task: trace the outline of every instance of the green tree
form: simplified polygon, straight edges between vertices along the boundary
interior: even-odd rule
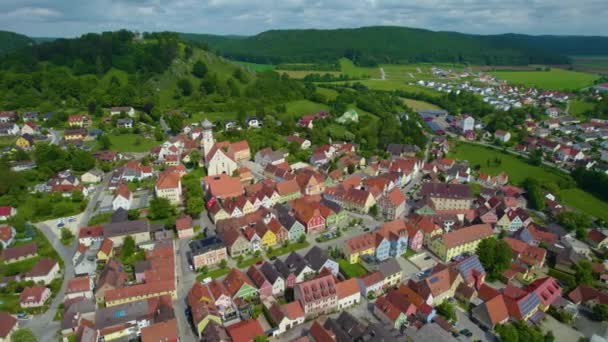
[[[126,236],[123,242],[122,249],[121,247],[120,257],[123,262],[125,262],[135,253],[136,249],[136,244],[134,239],[130,236]]]
[[[227,261],[226,259],[222,259],[219,264],[219,266],[221,269],[225,269],[227,266]]]
[[[11,342],[36,342],[38,341],[33,333],[30,329],[26,329],[22,328],[23,329],[19,329],[12,334],[11,338]]]
[[[183,78],[178,81],[177,85],[183,96],[190,96],[192,93],[193,88],[192,84],[189,79]]]
[[[527,193],[528,197],[528,202],[531,208],[537,210],[541,210],[545,208],[544,196],[540,184],[537,179],[531,178],[526,178],[524,181],[523,186]]]
[[[152,219],[164,219],[169,217],[174,214],[174,209],[169,200],[165,198],[156,197],[150,201],[149,207],[150,211],[150,215]]]
[[[599,321],[608,321],[608,305],[606,304],[597,304],[593,306],[593,310],[594,318]]]
[[[495,328],[502,342],[519,342],[519,334],[516,328],[511,324],[503,324],[505,325],[500,325]]]
[[[208,71],[207,65],[202,61],[201,60],[197,60],[193,65],[192,74],[197,77],[201,79],[205,77]]]
[[[186,212],[188,214],[192,216],[198,216],[203,210],[204,206],[204,202],[202,198],[200,197],[188,197],[187,201]]]
[[[173,134],[177,134],[180,133],[183,127],[183,121],[184,121],[182,116],[178,114],[170,114],[165,117],[165,121],[169,128]]]
[[[109,150],[111,147],[112,146],[111,141],[108,135],[104,134],[101,134],[97,139],[97,144],[100,150]]]
[[[512,258],[512,252],[509,246],[502,240],[498,240],[493,237],[481,241],[478,246],[476,252],[480,261],[488,273],[490,278],[496,279],[510,266]]]
[[[457,318],[454,305],[448,301],[446,300],[436,307],[438,314],[439,314],[448,320],[453,322],[457,321]]]
[[[71,231],[71,230],[67,228],[63,228],[62,230],[61,228],[61,240],[62,244],[66,246],[70,244],[73,240],[75,236],[74,235]]]
[[[589,285],[593,285],[594,280],[592,268],[591,263],[587,260],[581,260],[575,267],[576,272],[575,275],[578,284]]]
[[[377,205],[373,205],[370,209],[369,211],[370,215],[373,215],[371,216],[376,217],[378,214],[378,207]]]

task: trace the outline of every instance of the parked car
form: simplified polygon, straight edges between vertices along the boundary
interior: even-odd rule
[[[469,331],[471,330],[465,329],[464,329],[460,331],[460,335],[461,334],[467,337],[472,337],[473,333]]]

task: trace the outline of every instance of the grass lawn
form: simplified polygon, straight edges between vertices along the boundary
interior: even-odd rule
[[[580,100],[574,100],[570,101],[570,106],[569,110],[572,115],[579,116],[585,113],[586,112],[594,109],[595,105],[594,103]]]
[[[0,295],[0,311],[3,311],[8,312],[14,314],[23,311],[20,306],[19,303],[20,295],[16,293],[14,294],[4,294]]]
[[[143,152],[148,151],[159,143],[151,139],[145,139],[142,135],[136,134],[125,134],[117,135],[109,134],[108,136],[110,139],[112,145],[111,149],[120,152]]]
[[[0,139],[0,147],[2,147],[13,146],[18,137],[14,136],[1,136]]]
[[[508,173],[512,184],[519,184],[529,177],[535,178],[545,182],[556,182],[568,176],[554,169],[544,166],[534,166],[529,164],[524,160],[512,155],[490,148],[463,142],[457,142],[455,146],[449,153],[449,157],[462,160],[467,160],[473,165],[479,164],[482,172],[496,175],[503,171]],[[593,216],[608,220],[608,204],[592,195],[578,188],[562,189],[558,194],[563,203],[579,210]],[[502,161],[500,165],[491,164],[487,167],[487,160],[493,160],[498,157]]]
[[[262,64],[246,62],[238,61],[232,61],[232,63],[243,66],[244,67],[252,71],[256,72],[263,71],[274,70],[276,66],[271,64]]]
[[[430,89],[414,85],[410,85],[403,81],[387,80],[380,80],[372,79],[374,80],[350,81],[346,82],[342,81],[333,83],[338,84],[353,83],[358,82],[364,85],[373,90],[391,91],[396,90],[402,90],[407,92],[418,93],[423,93],[434,96],[438,96],[442,93]]]
[[[97,225],[107,223],[109,223],[111,219],[112,213],[100,213],[90,218],[90,219],[88,223],[89,226]]]
[[[379,68],[358,67],[350,60],[346,58],[341,58],[339,61],[340,69],[342,72],[352,78],[380,78],[380,72]]]
[[[359,263],[354,264],[350,264],[347,260],[343,259],[339,259],[338,261],[340,270],[346,278],[360,277],[366,274],[367,270]]]
[[[200,112],[190,115],[192,116],[185,121],[192,123],[196,122],[200,123],[204,118],[206,118],[211,121],[224,120],[235,120],[237,112]],[[217,129],[221,129],[224,127],[217,127]]]
[[[546,167],[540,167],[529,164],[524,160],[510,154],[504,153],[498,150],[473,144],[461,142],[457,142],[451,150],[448,157],[462,160],[468,160],[473,168],[474,165],[480,165],[481,171],[495,176],[504,171],[509,174],[510,183],[519,184],[529,177],[535,178],[545,181],[556,182],[566,176],[560,172]],[[500,158],[501,162],[500,166],[493,163],[488,166],[486,161],[492,161],[496,158]]]
[[[304,248],[309,246],[309,243],[305,241],[306,242],[300,243],[292,243],[286,247],[282,247],[274,249],[272,252],[266,253],[269,258],[282,255],[285,254]]]
[[[608,203],[601,200],[589,193],[577,188],[570,189],[564,189],[559,192],[560,199],[567,205],[578,209],[590,215],[601,218],[605,221],[608,221]]]
[[[501,71],[489,72],[493,75],[512,84],[518,84],[546,89],[565,90],[573,90],[582,88],[591,85],[599,76],[594,74],[571,71],[555,68],[553,68],[549,71]]]
[[[317,92],[323,95],[328,99],[330,100],[334,100],[338,95],[338,92],[332,89],[320,87],[318,85],[317,90]]]
[[[278,73],[282,74],[286,74],[291,78],[297,79],[301,79],[308,75],[311,75],[316,74],[320,76],[322,76],[326,74],[329,74],[337,77],[341,75],[342,73],[338,71],[327,71],[305,70],[274,70]]]
[[[409,248],[406,252],[401,255],[403,258],[408,259],[412,256],[413,256],[417,254],[414,250],[410,249]]]
[[[415,110],[426,110],[439,109],[441,108],[435,105],[424,101],[420,101],[416,100],[403,98],[403,102],[409,107]]]
[[[261,257],[252,257],[254,258],[246,259],[239,263],[237,263],[237,267],[240,268],[246,268],[258,262],[263,260],[263,258]]]
[[[282,119],[288,117],[293,119],[298,118],[304,115],[313,114],[320,111],[326,111],[330,109],[327,105],[306,100],[298,100],[285,103],[286,109],[286,113],[281,115]]]
[[[197,277],[197,281],[201,281],[206,278],[209,277],[213,279],[216,279],[222,277],[228,273],[232,270],[228,267],[225,268],[221,268],[213,269],[205,273],[200,273]]]

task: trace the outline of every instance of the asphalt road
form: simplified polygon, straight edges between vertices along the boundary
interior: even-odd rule
[[[56,221],[54,219],[46,222],[38,223],[35,225],[47,238],[62,259],[64,264],[64,268],[61,274],[63,282],[60,290],[52,301],[48,309],[44,314],[36,316],[26,321],[21,321],[21,326],[31,329],[39,341],[50,341],[57,340],[57,335],[61,326],[59,321],[53,321],[54,316],[60,304],[63,303],[68,280],[75,276],[72,258],[76,250],[78,242],[75,238],[70,246],[64,246],[59,239],[59,233],[53,225],[47,223]],[[86,225],[94,210],[99,197],[109,182],[110,174],[105,174],[103,180],[96,187],[94,192],[91,196],[86,209],[80,216],[79,226]]]

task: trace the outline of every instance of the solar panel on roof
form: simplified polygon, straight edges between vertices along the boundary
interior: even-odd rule
[[[521,313],[525,316],[526,315],[540,304],[540,299],[537,294],[533,292],[534,293],[531,293],[525,298],[521,301],[519,305]]]

